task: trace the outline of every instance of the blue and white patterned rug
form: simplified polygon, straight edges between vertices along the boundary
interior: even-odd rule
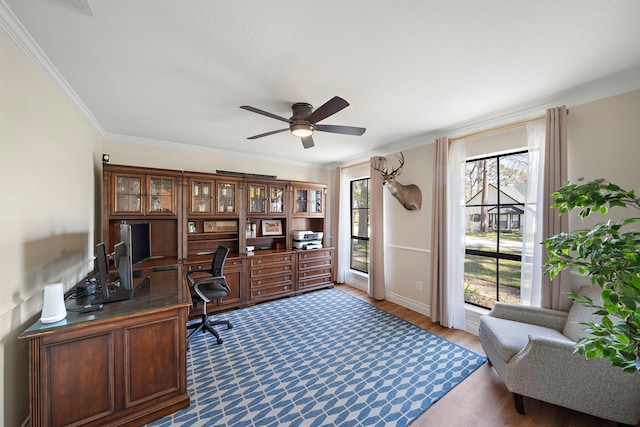
[[[192,406],[153,422],[149,426],[407,426],[428,408],[485,362],[486,358],[448,341],[337,289],[329,289],[233,311],[219,316],[232,322],[233,330],[220,329],[225,343],[218,345],[210,334],[200,334],[191,341],[187,364],[188,386]]]

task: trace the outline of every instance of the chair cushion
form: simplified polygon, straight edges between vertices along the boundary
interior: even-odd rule
[[[578,303],[573,303],[568,313],[567,321],[563,330],[563,334],[570,339],[577,342],[580,338],[590,335],[584,330],[588,327],[579,323],[584,322],[601,323],[602,316],[594,315],[595,308],[586,306]],[[581,287],[577,293],[584,295],[592,299],[595,303],[600,304],[602,303],[601,296],[602,289],[598,286],[585,285]]]
[[[555,329],[489,316],[483,316],[481,319],[481,328],[486,337],[499,352],[502,359],[507,363],[517,353],[528,344],[529,335],[533,335],[546,337],[563,340],[568,339]]]

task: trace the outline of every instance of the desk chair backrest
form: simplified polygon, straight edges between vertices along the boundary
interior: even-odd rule
[[[211,268],[213,277],[219,277],[223,276],[223,272],[224,264],[229,253],[230,249],[223,246],[219,246],[216,251],[213,258]]]

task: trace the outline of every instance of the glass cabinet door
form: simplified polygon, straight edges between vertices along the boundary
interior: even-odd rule
[[[249,213],[266,213],[266,207],[265,203],[266,199],[266,186],[262,185],[250,184],[248,193],[249,203]]]
[[[236,213],[236,184],[219,182],[218,181],[217,186],[218,195],[217,212],[220,213]]]
[[[309,208],[311,214],[323,214],[323,189],[310,189],[310,204]]]
[[[284,198],[285,190],[283,186],[270,186],[269,203],[269,209],[270,213],[284,213]]]
[[[149,213],[172,213],[174,210],[174,180],[170,178],[149,177],[148,182],[149,187],[148,198],[148,204],[147,209]]]
[[[211,213],[214,197],[213,188],[213,183],[210,181],[191,181],[191,213]]]
[[[295,213],[308,213],[308,189],[295,189]]]
[[[138,176],[115,176],[115,206],[114,211],[124,213],[142,213],[142,177]]]

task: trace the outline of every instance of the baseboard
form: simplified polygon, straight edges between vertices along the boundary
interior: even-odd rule
[[[407,298],[390,292],[387,296],[387,299],[392,302],[417,312],[426,316],[430,318],[430,306]]]

